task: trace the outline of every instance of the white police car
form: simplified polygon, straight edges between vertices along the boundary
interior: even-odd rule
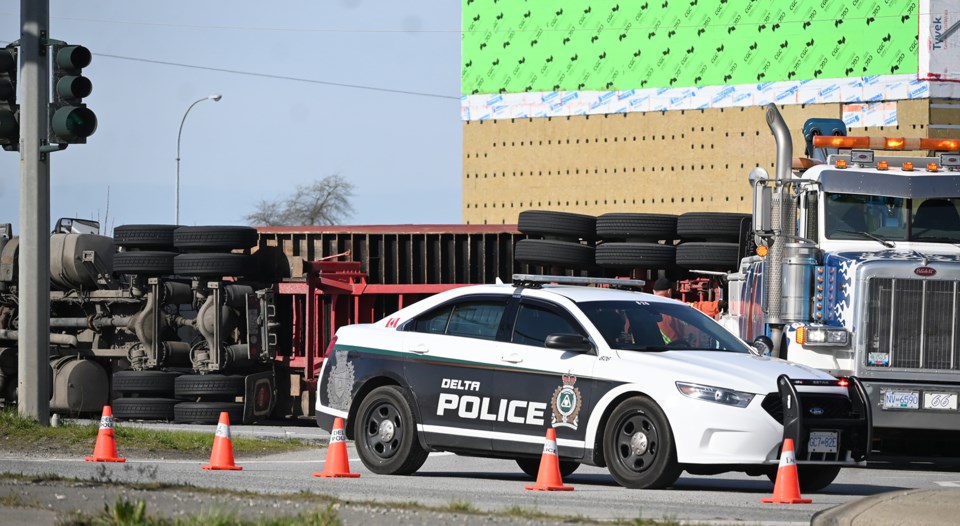
[[[412,474],[423,464],[429,451],[449,451],[464,455],[515,459],[525,473],[536,476],[547,426],[555,427],[562,475],[570,475],[580,463],[607,467],[618,484],[633,488],[669,487],[684,470],[697,475],[736,470],[758,475],[775,476],[782,439],[794,437],[802,491],[814,491],[830,484],[842,465],[863,464],[868,440],[862,389],[857,379],[837,379],[822,372],[758,354],[711,319],[683,303],[643,293],[602,287],[639,285],[643,282],[518,274],[510,284],[469,286],[441,293],[403,309],[376,323],[340,327],[323,364],[317,392],[317,422],[329,431],[336,416],[346,419],[346,436],[354,441],[365,467],[378,474]],[[550,283],[577,282],[577,286]]]

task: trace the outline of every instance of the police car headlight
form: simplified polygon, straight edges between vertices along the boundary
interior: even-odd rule
[[[679,391],[686,396],[701,400],[713,402],[736,407],[747,407],[754,397],[754,394],[716,387],[695,384],[682,382],[675,382]]]

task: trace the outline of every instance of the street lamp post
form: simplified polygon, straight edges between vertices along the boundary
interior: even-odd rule
[[[222,97],[222,94],[211,94],[211,95],[195,101],[188,107],[182,118],[178,134],[177,145],[177,153],[176,160],[177,164],[176,175],[176,187],[175,224],[179,225],[180,203],[180,148],[183,125],[191,109],[197,104],[206,100],[220,101]]]

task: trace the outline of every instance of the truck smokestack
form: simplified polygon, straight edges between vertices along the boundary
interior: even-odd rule
[[[792,140],[788,128],[775,104],[767,104],[765,116],[776,143],[776,176],[772,199],[771,228],[774,234],[770,241],[769,252],[764,275],[767,298],[766,305],[768,322],[771,326],[775,357],[780,355],[782,328],[782,276],[784,256],[784,200],[789,198],[785,182],[791,178],[792,158]]]

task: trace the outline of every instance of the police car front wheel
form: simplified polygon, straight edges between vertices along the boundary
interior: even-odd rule
[[[676,481],[682,470],[677,462],[674,442],[667,418],[657,404],[648,398],[640,396],[625,400],[614,410],[607,422],[604,435],[604,459],[613,478],[621,485],[628,488],[643,489],[652,489],[668,487]]]
[[[354,435],[358,453],[364,465],[374,473],[404,475],[414,473],[426,460],[428,453],[420,444],[416,432],[416,424],[410,404],[402,388],[395,386],[382,386],[371,391],[363,400],[359,408],[355,422]]]

